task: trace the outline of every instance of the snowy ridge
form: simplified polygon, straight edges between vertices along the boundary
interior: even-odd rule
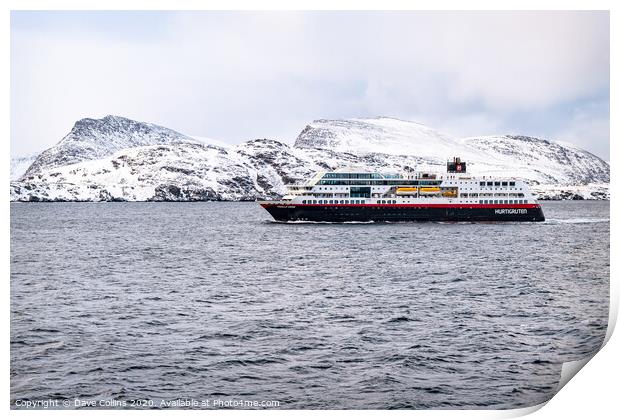
[[[506,169],[499,171],[502,176],[506,171],[510,172],[516,169],[526,178],[549,184],[579,185],[599,182],[606,183],[610,182],[609,173],[609,164],[596,156],[584,150],[568,144],[550,141],[533,137],[505,135],[506,136],[491,136],[462,139],[463,143],[477,148],[490,156],[491,162],[501,162]]]
[[[42,153],[24,175],[28,176],[43,170],[90,160],[100,159],[127,148],[151,145],[187,143],[195,143],[199,141],[164,127],[153,124],[134,121],[123,117],[109,115],[101,119],[92,119],[88,118],[77,121],[72,129],[58,144]]]
[[[208,145],[220,147],[226,149],[231,147],[231,144],[225,142],[221,140],[206,137],[191,135],[189,137],[202,143]]]
[[[446,158],[459,155],[468,162],[468,171],[474,174],[496,174],[527,179],[541,198],[570,198],[603,199],[609,197],[609,165],[592,154],[575,147],[530,137],[500,136],[456,139],[419,124],[385,117],[368,119],[336,120],[318,120],[307,126],[301,133],[293,146],[275,140],[259,139],[248,141],[236,146],[222,147],[151,124],[137,122],[119,117],[107,117],[100,120],[80,120],[69,134],[57,145],[42,153],[19,180],[11,183],[11,200],[16,201],[183,201],[206,200],[251,200],[280,197],[286,190],[286,185],[307,179],[315,172],[349,166],[384,172],[423,170],[445,171]],[[576,164],[571,166],[565,164],[567,157]]]
[[[431,160],[437,159],[442,163],[454,153],[454,147],[457,143],[457,139],[430,128],[422,124],[386,117],[358,118],[347,120],[316,120],[305,128],[298,137],[295,143],[295,147],[304,148],[317,148],[357,154],[382,153],[401,155],[412,155],[421,157]],[[479,156],[479,151],[466,145],[460,145],[459,151],[464,161]]]
[[[306,148],[315,148],[360,154],[380,153],[417,156],[425,161],[424,169],[442,171],[449,156],[459,156],[468,163],[468,170],[475,174],[520,177],[537,184],[550,184],[577,185],[600,182],[609,183],[609,164],[588,152],[573,146],[532,137],[520,136],[490,136],[458,139],[429,128],[421,124],[385,117],[344,120],[318,120],[305,127],[295,142],[295,147]],[[572,166],[567,168],[567,162],[571,162]]]

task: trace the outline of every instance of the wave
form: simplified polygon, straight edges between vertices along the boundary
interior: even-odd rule
[[[609,218],[571,218],[567,219],[548,219],[542,224],[576,224],[597,223],[607,223],[611,222]]]

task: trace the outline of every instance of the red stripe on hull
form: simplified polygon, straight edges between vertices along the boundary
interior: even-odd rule
[[[377,204],[373,203],[367,204],[310,204],[288,203],[279,202],[281,203],[259,203],[264,208],[281,206],[308,207],[367,207],[390,208],[471,208],[512,208],[522,208],[526,209],[531,208],[539,208],[540,204],[475,204],[471,203],[453,204]]]

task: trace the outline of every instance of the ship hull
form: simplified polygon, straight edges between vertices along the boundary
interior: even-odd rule
[[[261,202],[260,205],[267,210],[276,221],[283,222],[417,222],[429,221],[450,222],[537,222],[546,220],[539,204],[514,204],[498,205],[470,204],[434,204],[430,205],[394,204],[340,204],[336,205],[306,204],[295,204],[283,202]]]

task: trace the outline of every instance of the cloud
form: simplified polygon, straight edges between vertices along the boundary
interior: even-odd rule
[[[198,12],[169,13],[125,12],[88,13],[52,12],[42,13],[12,12],[11,69],[12,153],[17,154],[40,150],[57,142],[78,118],[116,114],[154,122],[185,132],[235,142],[257,137],[269,137],[292,141],[307,122],[317,118],[387,115],[415,119],[459,135],[490,134],[487,130],[562,133],[568,138],[587,137],[598,151],[608,140],[599,126],[573,125],[575,110],[595,97],[607,102],[607,109],[593,109],[590,116],[608,122],[609,60],[609,15],[605,12]],[[554,108],[554,129],[515,124],[515,116],[543,115]],[[27,24],[36,17],[37,24]]]

